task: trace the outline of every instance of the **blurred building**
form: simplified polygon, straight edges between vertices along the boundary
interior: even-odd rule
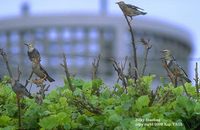
[[[27,47],[23,44],[29,42],[34,44],[36,48],[40,51],[42,58],[42,64],[47,69],[50,74],[56,76],[59,80],[64,73],[63,69],[60,65],[62,62],[62,54],[63,52],[67,54],[67,60],[71,73],[78,75],[87,79],[92,76],[92,63],[94,58],[101,54],[102,57],[99,69],[99,75],[103,76],[107,81],[111,81],[116,75],[109,58],[115,57],[120,62],[124,60],[125,56],[131,56],[132,52],[131,39],[129,33],[128,27],[123,16],[91,15],[56,15],[34,16],[30,15],[26,4],[23,8],[24,12],[22,16],[0,20],[0,47],[5,49],[9,55],[11,64],[15,67],[20,66],[22,70],[22,76],[27,77],[31,71],[31,65],[27,55]],[[132,21],[136,38],[139,63],[140,70],[143,65],[144,51],[144,46],[139,42],[141,38],[149,39],[152,46],[148,57],[146,74],[156,74],[158,77],[167,75],[162,67],[160,59],[160,50],[165,49],[170,49],[180,64],[187,70],[188,64],[188,57],[191,52],[191,42],[190,35],[187,31],[169,24],[155,20],[146,18],[143,16]],[[4,65],[2,65],[2,58],[0,58],[0,73],[7,73]]]

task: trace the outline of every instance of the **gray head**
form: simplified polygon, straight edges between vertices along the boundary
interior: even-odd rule
[[[120,2],[116,2],[116,4],[121,5],[125,4],[124,1],[118,1]]]
[[[161,51],[163,56],[162,58],[164,58],[166,60],[171,60],[172,58],[171,51],[167,49],[165,49]]]
[[[167,49],[165,49],[161,51],[163,54],[171,54],[171,51]]]
[[[28,48],[29,51],[32,51],[34,48],[33,44],[29,43],[25,43],[25,44]]]

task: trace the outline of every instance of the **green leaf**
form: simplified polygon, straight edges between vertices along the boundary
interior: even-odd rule
[[[194,104],[188,97],[184,96],[181,96],[177,98],[177,105],[184,108],[185,107],[187,111],[189,111],[193,108]]]
[[[82,93],[81,89],[77,88],[73,93],[74,96],[81,96],[82,94]]]
[[[82,89],[84,82],[83,80],[79,79],[75,79],[73,80],[72,81],[72,85],[76,87],[77,88]]]
[[[155,75],[150,75],[152,76],[144,76],[143,75],[142,80],[145,84],[145,85],[150,87],[154,78],[155,78]]]
[[[39,124],[42,128],[47,129],[51,129],[55,128],[59,125],[59,121],[56,115],[52,115],[48,117],[46,117],[40,120]]]
[[[83,88],[82,89],[85,94],[91,94],[92,88],[92,82],[86,82],[83,84]]]
[[[116,123],[121,121],[122,119],[122,117],[116,113],[113,113],[109,118],[108,120],[111,122],[116,122]]]
[[[10,124],[10,122],[11,118],[7,116],[0,116],[0,126],[6,126]]]
[[[111,93],[110,89],[106,88],[107,89],[104,89],[102,93],[102,97],[107,98],[109,98],[111,94]]]
[[[60,104],[64,106],[67,106],[68,102],[67,104],[67,100],[66,97],[60,97],[59,100]]]
[[[100,79],[96,79],[92,80],[92,87],[96,89],[100,87],[103,83],[104,82]]]
[[[171,91],[177,96],[179,96],[183,94],[183,88],[184,87],[180,86],[176,88],[171,89],[173,90]]]
[[[116,92],[117,95],[121,95],[124,91],[123,87],[118,84],[115,84]]]
[[[69,124],[70,120],[70,118],[68,117],[70,117],[68,113],[62,112],[61,112],[57,114],[57,117],[59,124]]]
[[[144,96],[142,96],[137,99],[136,104],[136,108],[139,110],[144,107],[147,106],[148,106],[148,105],[150,101],[148,96],[146,95]]]
[[[195,113],[200,115],[200,102],[196,103],[195,108],[194,106],[194,111]]]

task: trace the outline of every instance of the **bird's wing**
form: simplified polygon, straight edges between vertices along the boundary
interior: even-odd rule
[[[40,63],[40,69],[47,77],[48,75],[48,74],[42,65]]]
[[[188,77],[187,73],[185,71],[176,61],[174,57],[173,56],[173,61],[174,63],[178,68],[182,73],[183,71],[182,75],[183,74],[187,77]]]
[[[141,8],[134,5],[128,4],[126,5],[130,8],[136,9],[145,10]]]
[[[184,69],[179,65],[178,66],[182,71],[185,76],[188,77],[188,76]]]
[[[40,54],[38,50],[36,49],[34,49],[36,53],[39,57],[40,59]]]
[[[30,60],[32,60],[31,57],[32,59],[31,55],[32,54],[28,51],[27,53]]]

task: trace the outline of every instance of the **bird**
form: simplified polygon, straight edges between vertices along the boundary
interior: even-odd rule
[[[176,77],[174,78],[180,78],[182,80],[184,79],[186,82],[191,83],[191,80],[189,79],[187,74],[183,68],[178,64],[177,63],[173,55],[172,55],[170,50],[166,49],[165,49],[161,51],[163,55],[163,56],[162,58],[165,63],[167,68],[173,75],[174,76]]]
[[[33,98],[31,95],[30,91],[29,93],[25,86],[21,84],[18,80],[13,79],[12,78],[10,82],[11,82],[12,89],[16,94],[18,97],[22,97],[26,96],[30,98]]]
[[[25,44],[28,48],[28,49],[27,53],[30,60],[31,61],[33,61],[33,57],[34,58],[38,60],[41,61],[41,57],[39,52],[35,47],[34,49],[34,45],[30,43],[29,44],[25,43]]]
[[[40,63],[40,61],[36,58],[31,59],[33,60],[32,63],[32,67],[33,73],[37,75],[40,79],[41,80],[46,80],[44,81],[48,80],[50,82],[54,82],[55,80],[51,77],[50,77],[44,68]]]
[[[135,16],[140,15],[144,15],[148,13],[142,11],[145,10],[134,5],[128,4],[124,3],[126,2],[120,1],[115,3],[118,4],[122,11],[125,15],[130,17],[132,21],[132,17]]]

